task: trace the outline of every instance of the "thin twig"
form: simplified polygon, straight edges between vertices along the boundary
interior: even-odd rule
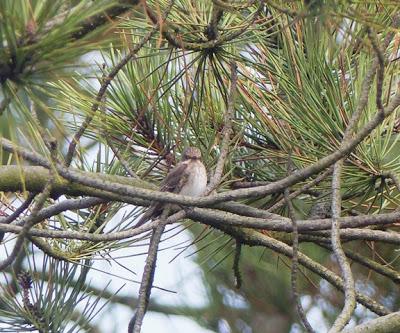
[[[380,264],[356,252],[351,251],[346,249],[344,251],[346,256],[356,262],[372,270],[381,275],[385,276],[390,279],[394,282],[398,284],[400,283],[400,273],[390,268]],[[324,243],[318,243],[318,245],[331,251],[331,245]]]
[[[128,329],[128,333],[140,333],[143,319],[147,311],[148,306],[154,279],[158,251],[158,247],[167,222],[167,217],[169,213],[169,205],[164,210],[161,217],[158,225],[154,229],[151,237],[150,242],[148,253],[142,277],[138,298],[138,302],[135,313],[129,323]]]
[[[57,156],[57,152],[53,150],[52,144],[53,145],[55,141],[55,140],[45,129],[42,125],[39,118],[34,101],[30,99],[30,112],[35,124],[44,143],[46,147],[49,151],[54,153],[53,160],[54,158],[54,162],[59,162]]]
[[[111,134],[108,132],[106,132],[105,137],[108,146],[109,146],[116,157],[125,170],[127,174],[131,176],[132,178],[139,179],[139,178],[135,172],[131,169],[128,163],[124,158],[119,151],[119,149],[115,147],[111,139]],[[106,96],[103,96],[102,103],[100,107],[101,112],[104,117],[105,117],[106,113]],[[102,79],[103,83],[106,77],[104,71],[106,65],[104,63],[102,67],[103,73]],[[129,143],[126,148],[127,150],[129,147]]]
[[[379,65],[377,69],[376,98],[376,104],[379,112],[384,112],[384,107],[382,101],[382,89],[384,77],[385,62],[383,54],[380,48],[376,39],[376,36],[370,28],[367,28],[368,36],[370,40],[376,55],[376,59],[375,62]]]
[[[230,81],[230,88],[228,98],[228,103],[226,111],[224,114],[224,126],[222,132],[222,140],[220,148],[220,155],[217,162],[214,174],[212,176],[205,192],[205,196],[206,195],[210,194],[219,184],[221,180],[223,172],[225,161],[229,151],[231,133],[233,132],[232,127],[232,120],[234,116],[234,111],[236,91],[237,81],[237,66],[233,60],[230,65],[231,72]]]
[[[314,186],[318,184],[331,174],[333,168],[330,167],[321,174],[311,181],[306,184],[301,188],[289,194],[289,199],[291,200],[295,198],[301,194],[307,191]],[[285,198],[283,198],[277,202],[272,206],[265,211],[269,212],[272,212],[277,210],[284,206],[286,202]]]
[[[26,209],[27,209],[32,202],[36,195],[36,193],[29,193],[27,198],[14,212],[4,219],[0,219],[0,223],[6,224],[10,224],[11,223],[18,218],[21,213]]]
[[[95,206],[104,203],[109,202],[105,199],[93,197],[85,197],[87,198],[73,199],[68,199],[54,204],[40,210],[34,219],[35,219],[35,223],[39,222],[61,213],[68,210],[74,210],[87,208]],[[17,221],[12,224],[19,225],[23,225],[22,221]],[[1,219],[0,223],[4,223]]]
[[[359,240],[380,242],[398,245],[400,245],[400,234],[396,232],[366,229],[350,228],[343,229],[343,227],[340,231],[340,235],[341,239],[348,241]],[[330,237],[330,232],[326,231],[316,231],[318,232],[306,233],[306,234],[319,236],[324,237]]]
[[[139,179],[139,177],[130,167],[128,163],[123,157],[119,151],[113,144],[109,139],[107,136],[107,143],[127,173],[128,174],[133,178]]]
[[[28,197],[27,198],[14,212],[4,219],[0,219],[0,223],[5,224],[9,224],[16,220],[23,211],[28,208],[31,203],[36,195],[36,193],[29,193]],[[0,231],[0,242],[3,240],[5,233]]]
[[[240,289],[242,285],[242,279],[239,264],[240,260],[242,243],[241,242],[239,239],[236,239],[235,253],[234,258],[233,265],[233,269],[235,280],[235,287],[238,289]]]
[[[354,279],[352,274],[350,265],[347,260],[340,241],[340,226],[338,220],[341,214],[341,182],[340,177],[343,163],[342,159],[335,164],[334,169],[332,183],[332,220],[331,239],[332,249],[339,264],[344,280],[344,287],[345,293],[344,302],[344,306],[341,312],[336,319],[329,331],[329,333],[333,333],[340,332],[349,321],[356,306],[355,287]]]
[[[307,332],[314,332],[312,327],[308,320],[303,308],[301,304],[300,297],[297,288],[298,259],[299,245],[299,236],[296,216],[295,215],[294,208],[290,199],[289,194],[290,189],[286,188],[284,191],[284,198],[286,202],[288,209],[290,218],[292,222],[293,228],[293,237],[292,250],[293,248],[291,271],[291,286],[294,299],[296,303],[298,313],[300,317],[301,321]],[[288,169],[288,174],[290,174],[292,167],[291,154],[289,154]]]
[[[112,81],[118,73],[136,54],[151,38],[158,30],[162,22],[157,22],[152,28],[130,51],[110,72],[108,75],[103,81],[99,90],[96,96],[95,101],[92,105],[90,112],[86,117],[70,143],[67,154],[65,158],[65,165],[68,166],[71,164],[73,157],[75,153],[76,147],[80,139],[90,124],[94,117],[99,107],[101,102],[107,91],[108,87]],[[171,1],[161,20],[162,21],[165,19],[173,5],[173,1]]]

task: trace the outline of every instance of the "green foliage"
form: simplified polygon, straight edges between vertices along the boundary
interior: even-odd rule
[[[73,165],[79,169],[126,176],[126,170],[110,151],[116,149],[138,177],[157,184],[176,162],[176,158],[186,145],[193,145],[201,148],[208,170],[212,172],[218,158],[229,85],[229,63],[234,60],[238,66],[238,88],[230,147],[219,191],[231,189],[240,181],[276,181],[286,176],[287,156],[291,152],[296,169],[307,167],[338,148],[350,118],[357,108],[364,78],[376,56],[365,28],[367,24],[376,32],[379,45],[383,45],[385,37],[392,29],[392,18],[399,8],[393,1],[292,1],[267,1],[265,7],[256,3],[239,2],[217,7],[217,1],[177,0],[166,22],[161,23],[160,30],[115,77],[85,133]],[[98,91],[108,74],[154,25],[141,6],[121,20],[114,34],[107,34],[108,24],[78,38],[76,34],[91,17],[113,7],[114,1],[77,1],[69,12],[65,1],[0,1],[0,77],[2,98],[13,99],[2,116],[0,133],[21,142],[44,155],[48,154],[36,119],[32,114],[32,104],[38,107],[39,120],[63,147],[92,111]],[[259,252],[246,248],[241,259],[244,288],[234,291],[231,266],[234,241],[220,234],[192,226],[195,259],[202,269],[208,292],[210,316],[197,319],[202,325],[217,331],[221,320],[226,320],[234,332],[250,327],[256,332],[257,314],[280,314],[291,323],[295,321],[294,309],[291,304],[287,263],[271,251]],[[355,210],[359,213],[391,212],[400,205],[400,194],[382,174],[388,170],[400,175],[399,136],[396,130],[397,114],[392,114],[346,158],[343,173],[343,215]],[[43,228],[98,232],[128,230],[141,213],[141,209],[114,203],[58,215],[42,224]],[[128,241],[96,243],[70,240],[45,240],[54,252],[74,262],[104,256],[122,248],[135,247],[138,242],[149,239],[146,234]],[[31,302],[37,306],[45,323],[64,330],[71,318],[61,313],[57,322],[51,318],[57,313],[58,298],[52,306],[44,301],[49,285],[34,281],[33,288],[38,290]],[[399,78],[398,39],[393,39],[384,52],[388,58],[383,85],[384,105],[396,91]],[[0,316],[10,321],[10,327],[31,327],[37,325],[34,317],[19,300],[18,316],[12,319],[12,311],[17,303],[15,295],[10,294]],[[330,194],[330,177],[311,189],[315,194],[303,194],[294,201],[299,216],[307,217],[312,206]],[[45,260],[59,278],[53,288],[64,301],[71,296],[65,292],[74,275],[79,275],[76,266]],[[310,307],[319,305],[318,295],[322,288],[321,278],[305,273],[301,289],[311,298]],[[391,286],[387,291],[384,278],[376,276],[370,284],[378,296],[398,304],[399,298]],[[359,129],[377,113],[375,80],[369,99],[358,125]],[[261,198],[244,201],[254,207],[269,208],[283,198],[281,192]],[[311,245],[301,250],[325,265],[332,265],[328,252]],[[79,57],[95,49],[103,64],[81,69]],[[169,1],[146,1],[149,10],[159,17]],[[324,300],[326,320],[330,320],[339,305],[338,299]],[[384,246],[378,251],[386,261],[396,260],[391,246]],[[79,302],[78,289],[73,289],[69,309]],[[367,272],[357,267],[355,271],[361,281]],[[47,29],[63,12],[62,22]],[[125,213],[116,225],[115,218],[122,209]],[[363,244],[357,244],[365,254],[371,255]],[[302,187],[307,181],[296,184],[292,190]],[[286,214],[285,208],[276,213]],[[229,303],[229,298],[239,302]]]
[[[363,80],[374,56],[362,24],[343,20],[350,12],[339,2],[337,7],[327,5],[322,8],[324,14],[291,23],[272,8],[259,18],[260,24],[251,26],[242,37],[211,48],[187,50],[164,47],[157,35],[136,58],[121,70],[111,87],[104,105],[104,112],[99,113],[86,135],[100,141],[105,139],[104,135],[123,151],[125,158],[131,161],[133,169],[147,177],[162,178],[169,166],[160,165],[154,157],[168,154],[189,144],[201,146],[209,167],[215,165],[229,81],[226,64],[235,59],[239,67],[239,83],[240,97],[236,107],[233,147],[226,167],[223,188],[240,179],[270,181],[282,178],[286,172],[285,157],[291,149],[296,167],[305,167],[337,149],[351,115],[355,111]],[[394,187],[376,185],[382,173],[389,170],[400,171],[400,160],[395,152],[398,145],[398,134],[393,132],[396,115],[392,116],[353,152],[344,169],[344,193],[348,199],[345,207],[350,210],[363,204],[362,210],[369,211],[368,204],[377,200],[381,203],[372,210],[392,209],[399,204],[398,195],[391,193]],[[180,0],[168,20],[184,43],[199,43],[209,23],[212,2],[200,2],[193,4]],[[63,81],[54,86],[58,102],[60,94],[66,98],[56,108],[81,119],[89,114],[96,92],[82,74],[76,86]],[[241,12],[226,12],[218,25],[221,36],[244,26],[256,9],[255,5]],[[124,20],[123,27],[131,30],[132,36],[127,45],[135,44],[145,31],[146,20]],[[397,62],[388,64],[384,86],[384,96],[390,96],[396,88],[394,83],[398,68]],[[109,53],[104,53],[104,61],[111,69],[121,59],[122,53],[113,47]],[[376,112],[374,90],[359,125],[365,124]],[[393,9],[389,6],[386,11],[374,17],[376,25],[385,25]],[[330,186],[328,181],[321,184],[318,190],[326,193]],[[362,21],[361,10],[355,6],[353,16]],[[360,42],[362,50],[353,50],[353,38]],[[274,196],[262,205],[272,205],[279,197]],[[390,43],[387,54],[393,54],[396,44]],[[365,10],[373,9],[368,4]],[[369,19],[367,13],[363,19]]]
[[[96,1],[86,0],[75,3],[58,0],[18,1],[6,0],[0,2],[0,95],[4,101],[8,101],[0,114],[4,113],[5,121],[0,124],[10,124],[10,127],[0,126],[0,133],[7,137],[24,142],[28,141],[35,142],[35,146],[42,145],[40,138],[35,137],[34,133],[18,132],[17,129],[24,128],[26,123],[31,123],[30,130],[38,132],[37,124],[33,123],[31,111],[32,103],[37,104],[39,118],[55,137],[59,140],[65,136],[64,124],[60,121],[58,112],[53,113],[49,108],[52,104],[48,97],[51,92],[51,83],[63,78],[72,79],[71,75],[72,71],[88,67],[84,60],[79,58],[91,51],[100,49],[109,42],[111,36],[109,32],[110,24],[100,24],[94,19],[113,8],[119,1]]]
[[[0,312],[0,320],[3,332],[14,332],[18,330],[36,330],[40,332],[80,332],[84,330],[88,331],[91,327],[89,323],[92,319],[101,309],[99,302],[102,298],[99,296],[93,297],[89,295],[85,281],[89,267],[75,265],[65,262],[57,261],[46,256],[40,259],[37,254],[28,256],[28,262],[29,270],[22,272],[17,277],[13,271],[10,277],[19,282],[17,286],[12,287],[12,280],[1,286],[2,294]]]

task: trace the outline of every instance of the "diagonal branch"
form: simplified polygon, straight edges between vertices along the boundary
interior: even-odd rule
[[[106,138],[107,142],[108,146],[109,146],[114,154],[125,170],[127,174],[131,176],[133,178],[139,179],[140,178],[130,167],[128,163],[124,158],[118,149],[119,148],[116,148],[108,137],[108,134]]]
[[[218,228],[234,237],[240,238],[243,243],[252,246],[262,246],[284,255],[290,258],[293,256],[293,250],[291,246],[272,238],[262,233],[248,229],[236,228],[228,228],[221,224]],[[337,275],[322,265],[316,262],[304,254],[300,252],[298,253],[299,263],[327,281],[337,288],[339,290],[343,292],[344,290],[344,281]],[[362,293],[363,292],[356,291],[356,298],[357,302],[363,305],[373,312],[379,315],[385,315],[390,313],[390,311],[382,305]]]
[[[314,332],[314,331],[306,316],[300,300],[297,288],[298,259],[299,245],[299,237],[298,230],[297,221],[292,203],[289,196],[289,187],[284,192],[284,197],[287,204],[288,209],[290,218],[292,222],[293,228],[293,242],[292,246],[293,252],[291,270],[291,284],[293,296],[295,300],[297,307],[298,313],[300,317],[301,321],[307,332]]]
[[[309,190],[314,186],[317,185],[332,173],[332,168],[328,168],[328,169],[323,172],[323,173],[319,175],[314,179],[306,184],[301,188],[289,194],[289,199],[292,199]],[[275,203],[274,205],[267,209],[268,212],[272,212],[277,210],[281,208],[285,205],[286,201],[284,197],[282,199]]]
[[[158,224],[154,229],[150,241],[150,243],[143,274],[138,297],[138,302],[136,311],[134,315],[129,323],[128,329],[128,333],[140,333],[143,319],[147,311],[148,306],[154,279],[156,265],[157,259],[158,247],[167,222],[167,217],[169,213],[169,207],[167,206],[164,210],[162,214],[161,218]]]
[[[210,194],[218,185],[220,183],[226,158],[229,152],[230,138],[233,131],[232,128],[232,120],[234,116],[234,109],[236,92],[237,80],[237,65],[233,60],[230,65],[231,71],[230,83],[230,88],[228,98],[228,103],[227,108],[224,114],[224,126],[222,132],[222,140],[220,148],[220,155],[217,162],[214,174],[213,174],[207,187],[205,195]]]
[[[387,277],[397,284],[400,283],[400,273],[390,268],[385,265],[380,264],[375,261],[368,258],[356,252],[348,250],[344,250],[346,256],[352,260],[376,272],[377,273]],[[331,246],[326,244],[318,243],[318,245],[331,251]]]
[[[342,333],[373,333],[384,332],[388,333],[393,332],[400,332],[400,312],[395,312],[382,317],[377,318],[366,322],[351,328],[343,330]]]
[[[19,215],[23,213],[23,211],[29,207],[33,200],[36,195],[35,193],[29,193],[28,197],[27,198],[14,212],[4,219],[0,219],[0,223],[6,224],[10,224],[11,223],[19,217]],[[5,232],[0,232],[0,242],[3,240]]]
[[[29,207],[33,200],[36,195],[37,194],[31,193],[29,193],[27,199],[17,208],[16,208],[14,212],[7,217],[3,219],[0,219],[0,223],[6,224],[10,224],[11,223],[18,218],[20,214],[22,214],[24,210],[25,210]]]
[[[117,74],[136,54],[150,39],[158,30],[162,22],[157,22],[147,34],[142,38],[140,42],[136,44],[124,58],[109,72],[108,76],[104,79],[98,92],[96,96],[95,101],[92,106],[89,114],[88,114],[78,130],[75,134],[68,148],[68,151],[65,160],[65,165],[68,166],[71,164],[74,154],[75,154],[76,146],[93,119],[99,107],[101,102],[107,91],[108,87]],[[163,16],[161,20],[162,21],[165,19],[173,5],[173,0],[171,2]]]

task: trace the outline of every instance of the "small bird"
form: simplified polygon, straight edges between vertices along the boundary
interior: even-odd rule
[[[201,196],[205,191],[207,184],[207,174],[206,169],[201,160],[201,151],[195,147],[188,147],[183,152],[181,162],[176,165],[168,174],[161,184],[160,191],[170,192],[190,196]],[[153,202],[135,226],[135,228],[140,226],[149,220],[157,217],[161,214],[165,204],[158,202]]]

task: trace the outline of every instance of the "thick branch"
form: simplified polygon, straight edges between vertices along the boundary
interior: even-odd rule
[[[26,191],[37,193],[42,191],[49,176],[49,170],[42,167],[35,166],[8,165],[10,166],[0,166],[0,191],[7,192],[19,192]],[[117,198],[121,196],[105,192],[89,186],[85,186],[75,182],[71,182],[61,177],[56,177],[51,193],[51,197],[56,198],[62,195],[75,196],[94,196],[119,201]],[[118,184],[127,184],[144,189],[150,189],[151,185],[139,179],[125,177],[98,173],[86,172],[75,169],[72,169],[83,177],[96,178],[100,181],[109,181],[118,186]],[[143,204],[143,200],[139,200],[134,197],[126,202],[139,205]]]
[[[343,330],[342,333],[393,333],[400,332],[400,312],[396,312],[369,321],[365,323],[359,325],[355,327]]]
[[[200,221],[213,225],[221,224],[277,231],[292,232],[292,227],[290,219],[273,214],[241,204],[232,202],[215,205],[215,209],[193,208],[188,211],[188,217]],[[45,183],[49,176],[49,171],[41,167],[12,165],[0,167],[0,191],[6,191],[13,192],[27,190],[31,192],[41,192]],[[93,196],[111,201],[117,201],[139,205],[148,205],[149,201],[140,199],[134,195],[123,195],[94,189],[94,188],[67,181],[58,176],[55,181],[52,196],[57,197],[64,194],[71,196]],[[131,178],[79,171],[73,171],[87,178],[96,179],[100,182],[110,181],[111,186],[117,188],[121,185],[129,183],[135,189],[146,191],[148,198],[156,198],[169,195],[169,193],[147,190],[151,185],[143,181]],[[342,228],[357,228],[372,225],[379,225],[390,224],[400,221],[400,212],[375,215],[364,215],[345,217],[339,219]],[[298,220],[299,233],[330,229],[330,219],[315,219],[313,220]],[[374,233],[380,235],[377,237],[387,237],[387,241],[398,243],[398,235],[380,231],[364,230],[366,237],[374,237]],[[345,237],[357,237],[357,233],[350,234],[347,230]],[[1,225],[0,230],[15,232],[7,229]],[[186,198],[185,196],[175,195],[180,198]],[[234,213],[226,212],[233,211]]]
[[[183,197],[179,195],[171,193],[166,193],[161,197],[151,198],[149,192],[138,191],[129,187],[121,185],[117,188],[106,182],[99,182],[94,179],[89,179],[80,177],[61,165],[56,165],[58,173],[67,179],[100,189],[116,193],[123,193],[127,195],[139,196],[142,198],[156,200],[162,202],[179,204],[202,207],[211,206],[221,202],[244,198],[256,197],[281,191],[285,188],[306,179],[312,175],[321,171],[328,167],[349,153],[364,139],[388,116],[393,113],[400,104],[400,91],[392,99],[384,113],[380,112],[357,133],[352,140],[345,142],[333,153],[323,158],[314,164],[299,171],[281,180],[272,183],[268,185],[247,189],[242,189],[234,190],[206,197],[195,198],[187,196]],[[25,150],[16,146],[10,141],[0,137],[0,143],[5,151],[18,153],[23,158],[48,168],[50,167],[47,161],[39,155]]]

